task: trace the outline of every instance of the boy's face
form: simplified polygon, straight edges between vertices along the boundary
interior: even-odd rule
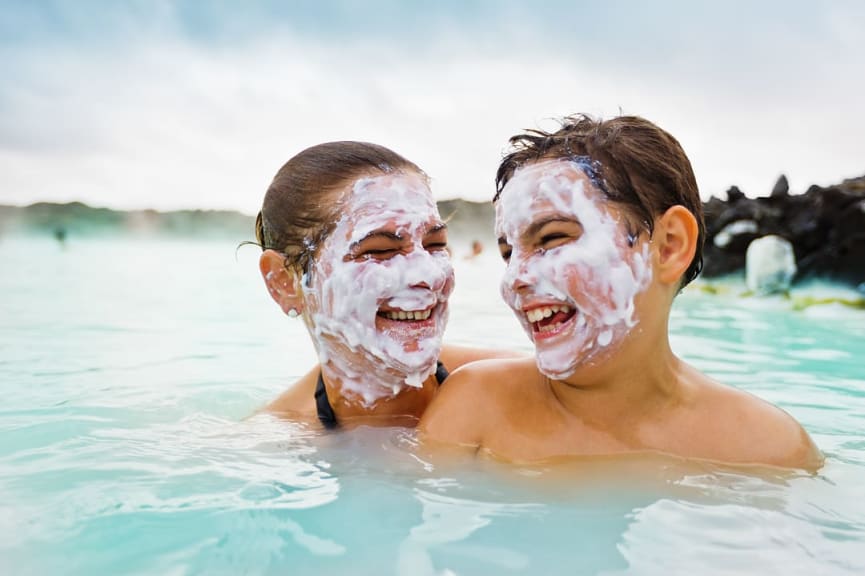
[[[507,267],[501,285],[502,296],[515,313],[535,345],[539,371],[552,378],[565,379],[581,366],[598,360],[619,347],[625,336],[639,321],[635,312],[634,298],[649,286],[652,275],[647,241],[629,235],[622,211],[606,200],[575,162],[568,160],[547,160],[528,165],[518,170],[505,187],[496,205],[496,232]]]

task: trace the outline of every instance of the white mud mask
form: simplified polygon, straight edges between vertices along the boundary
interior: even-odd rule
[[[577,162],[568,160],[550,160],[531,164],[518,170],[504,188],[496,205],[496,232],[505,253],[510,250],[507,268],[501,284],[502,297],[515,313],[535,345],[538,368],[546,376],[557,379],[567,378],[578,369],[620,345],[626,334],[636,323],[634,297],[649,286],[651,275],[648,242],[638,249],[635,238],[629,236],[625,222],[617,216]]]
[[[348,399],[370,406],[379,400],[397,395],[406,386],[419,387],[435,371],[448,314],[447,301],[454,284],[453,270],[446,250],[444,226],[430,191],[423,178],[417,174],[394,173],[357,180],[345,194],[339,221],[322,245],[311,272],[303,281],[308,316],[307,322],[316,345],[325,376],[341,383],[341,390]]]

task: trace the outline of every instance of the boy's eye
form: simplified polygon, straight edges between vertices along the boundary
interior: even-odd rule
[[[503,246],[500,246],[500,252],[502,257],[505,262],[508,262],[512,254],[512,248]]]
[[[541,237],[541,244],[546,247],[550,244],[555,244],[557,245],[561,243],[560,240],[565,240],[569,237],[563,233],[557,232],[555,233],[546,234]]]
[[[549,250],[563,245],[569,242],[579,239],[582,235],[582,227],[578,222],[557,220],[544,225],[538,232],[537,240],[539,247],[545,250]]]

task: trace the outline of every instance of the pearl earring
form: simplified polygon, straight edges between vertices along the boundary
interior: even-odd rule
[[[294,318],[298,317],[299,313],[297,309],[293,308],[291,308],[287,313],[290,318]]]

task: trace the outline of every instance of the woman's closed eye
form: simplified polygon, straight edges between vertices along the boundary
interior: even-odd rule
[[[386,260],[391,258],[402,252],[404,248],[405,241],[398,235],[386,232],[378,232],[369,235],[351,246],[349,253],[346,257],[346,260],[366,260],[370,259],[381,260]]]
[[[446,225],[442,224],[433,228],[426,233],[423,239],[423,245],[424,249],[430,252],[447,250],[448,246],[448,241]]]
[[[370,249],[365,251],[358,255],[359,258],[367,258],[386,259],[391,257],[395,255],[400,252],[400,248],[384,248],[382,249]]]

